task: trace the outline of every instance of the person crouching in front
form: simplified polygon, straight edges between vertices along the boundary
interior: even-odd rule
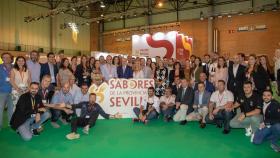
[[[159,112],[160,112],[159,103],[159,99],[156,95],[155,97],[155,91],[154,87],[149,87],[148,90],[148,95],[147,99],[144,100],[143,105],[140,105],[140,108],[137,107],[133,108],[134,113],[136,114],[137,118],[133,118],[133,122],[141,122],[145,124],[146,124],[151,120],[158,118]]]
[[[34,135],[39,135],[39,131],[42,129],[41,124],[47,120],[49,117],[50,119],[50,115],[46,110],[42,102],[42,98],[38,94],[39,87],[39,83],[33,82],[32,82],[29,87],[29,92],[25,93],[21,95],[16,105],[16,108],[14,113],[12,116],[10,124],[12,128],[13,129],[18,132],[18,133],[22,138],[23,140],[27,141],[31,140]]]
[[[87,134],[89,133],[89,129],[94,126],[96,121],[97,121],[99,115],[100,115],[106,119],[121,118],[122,116],[118,113],[117,113],[114,115],[107,114],[101,107],[97,102],[96,104],[96,94],[94,93],[90,93],[89,98],[89,102],[82,102],[78,104],[70,106],[72,105],[67,105],[67,108],[71,108],[76,116],[71,121],[71,133],[67,135],[66,134],[66,138],[70,140],[77,139],[81,136],[78,134],[77,133],[77,128],[79,127],[83,127],[83,133]]]

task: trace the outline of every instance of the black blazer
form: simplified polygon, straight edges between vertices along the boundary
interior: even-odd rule
[[[259,93],[262,94],[263,91],[269,87],[270,89],[270,77],[266,70],[261,66],[258,66],[256,71],[254,70],[253,69],[252,75],[255,85],[256,88]]]
[[[34,114],[38,113],[38,108],[43,107],[43,105],[42,100],[40,95],[35,95],[35,104],[34,109],[32,109],[31,94],[28,92],[20,96],[20,97],[16,105],[16,107],[15,111],[12,116],[10,123],[12,129],[17,130],[17,128],[23,124],[26,120],[30,118],[32,114]]]
[[[177,97],[178,90],[180,89],[180,85],[178,89],[177,86],[178,85],[172,85],[172,94],[176,95]]]
[[[234,78],[233,68],[233,64],[231,61],[228,68],[228,80],[227,85],[228,91],[229,89],[232,93],[233,91],[234,96],[238,96],[236,95],[239,94],[243,93],[243,85],[246,80],[246,67],[240,64],[239,65],[238,69],[237,70],[236,76]]]
[[[86,77],[87,78],[83,78],[83,74],[85,71],[83,68],[83,67],[80,63],[79,66],[78,64],[74,75],[78,82],[78,86],[80,87],[83,83],[86,83],[89,87],[91,84],[91,77],[90,75]],[[90,69],[88,66],[86,69],[86,72],[88,72],[90,74]]]
[[[208,79],[209,75],[209,67],[207,63],[206,62],[204,66],[203,64],[203,71],[207,76]],[[209,64],[210,66],[210,63]]]
[[[189,113],[193,111],[193,107],[191,106],[193,106],[194,96],[194,92],[192,88],[191,87],[187,87],[187,90],[186,88],[184,96],[182,99],[183,87],[181,87],[178,91],[177,95],[176,96],[175,102],[180,102],[182,104],[188,105],[188,112],[186,113]]]
[[[173,81],[174,83],[175,77],[175,70],[170,70],[169,75],[169,85],[172,85]],[[184,72],[185,71],[181,70],[179,72],[179,78],[182,79],[185,77]]]
[[[47,63],[41,64],[41,68],[40,79],[41,81],[43,77],[45,75],[51,75],[50,72],[50,70],[48,62]],[[54,75],[56,81],[56,77],[58,73],[58,69],[56,64],[53,65],[54,69]]]
[[[123,70],[123,66],[118,66],[117,69],[118,78],[127,78],[125,79],[133,78],[133,72],[132,67],[128,66],[126,66],[124,73]]]
[[[264,123],[267,125],[272,125],[278,123],[280,123],[280,105],[278,101],[277,103],[277,101],[273,99],[270,104],[270,106],[269,104],[265,112],[264,119]]]

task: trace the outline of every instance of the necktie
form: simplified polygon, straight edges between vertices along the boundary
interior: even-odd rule
[[[181,99],[181,101],[183,101],[185,93],[186,88],[183,88]]]

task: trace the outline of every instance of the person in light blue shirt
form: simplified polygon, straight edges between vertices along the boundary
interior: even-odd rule
[[[8,109],[8,121],[10,122],[13,113],[14,107],[11,95],[12,87],[10,83],[10,72],[12,68],[12,64],[11,64],[13,60],[13,56],[9,53],[3,53],[1,56],[3,62],[4,63],[0,65],[0,103],[0,130],[2,129],[3,121],[3,111],[6,105],[7,105]]]
[[[73,98],[73,97],[70,92],[70,85],[67,81],[62,87],[61,90],[55,93],[51,101],[51,104],[59,104],[63,103],[67,105],[70,105],[74,103]],[[51,124],[54,128],[58,128],[60,127],[57,123],[58,119],[60,119],[60,120],[64,125],[68,124],[69,121],[70,123],[70,118],[72,111],[65,110],[51,109],[50,110],[52,115],[51,120]]]
[[[30,52],[30,60],[29,60],[26,62],[27,66],[27,67],[31,73],[31,82],[35,82],[40,83],[40,76],[41,70],[41,66],[38,61],[39,55],[39,53],[35,50],[34,50]]]
[[[89,89],[87,84],[85,83],[83,83],[80,90],[73,96],[74,98],[74,104],[78,104],[82,102],[88,102],[89,100],[89,94],[88,89]]]
[[[115,65],[112,65],[112,56],[108,55],[106,58],[107,63],[103,65],[102,64],[100,68],[102,73],[102,74],[106,82],[107,81],[108,81],[113,78],[117,78],[118,77],[117,73],[117,69]]]
[[[206,86],[205,86],[204,82],[198,82],[197,86],[199,90],[195,91],[194,102],[193,106],[194,110],[193,112],[187,115],[187,121],[200,121],[200,126],[201,128],[205,128],[206,124],[205,122],[205,118],[208,113],[208,105],[211,95],[211,93],[206,90]]]

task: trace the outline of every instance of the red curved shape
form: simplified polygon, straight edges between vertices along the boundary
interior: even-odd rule
[[[165,57],[168,58],[172,58],[172,57],[174,50],[172,43],[167,40],[159,40],[157,41],[152,39],[152,36],[148,36],[147,35],[146,40],[149,46],[150,46],[154,48],[159,48],[164,47],[167,51]]]

